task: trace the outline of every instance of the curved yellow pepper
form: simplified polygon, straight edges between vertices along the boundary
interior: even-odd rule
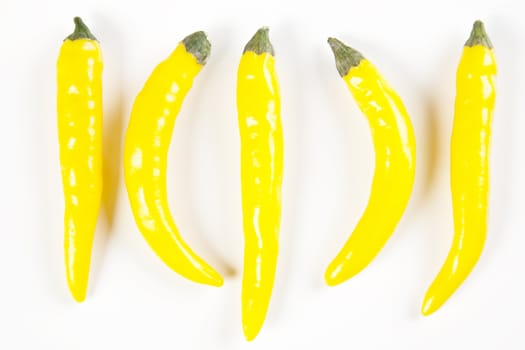
[[[60,51],[57,64],[57,98],[58,132],[61,170],[65,202],[64,222],[65,228],[64,236],[65,262],[68,285],[74,299],[79,302],[85,299],[88,283],[93,238],[101,203],[102,183],[102,74],[103,64],[99,44],[79,17],[75,17],[75,32],[65,39]]]
[[[244,334],[247,340],[253,340],[259,332],[265,319],[274,283],[277,261],[281,206],[281,189],[283,166],[283,138],[280,117],[280,94],[275,69],[275,61],[273,48],[268,38],[268,28],[260,28],[246,46],[238,68],[237,95],[238,118],[241,142],[241,171],[243,222],[245,242],[242,296],[242,318]]]
[[[183,240],[170,213],[166,192],[166,168],[167,156],[175,120],[185,97],[192,85],[194,79],[208,59],[211,46],[203,32],[197,32],[183,39],[170,56],[156,67],[135,100],[125,139],[124,162],[125,181],[129,199],[135,220],[141,233],[155,253],[173,270],[191,281],[220,287],[223,283],[223,278],[219,273],[193,252]]]
[[[489,184],[489,148],[492,116],[495,102],[495,86],[496,64],[492,46],[481,21],[475,21],[469,40],[465,44],[456,77],[456,93],[454,122],[451,140],[451,187],[455,234],[450,251],[442,268],[427,292],[422,307],[422,313],[427,316],[440,308],[468,276],[480,257],[485,242],[487,227],[487,207]]]
[[[326,283],[331,286],[339,284],[354,276],[366,267],[380,251],[393,232],[405,209],[411,194],[415,175],[415,140],[413,128],[402,101],[373,65],[358,52],[331,37],[328,41],[335,55],[337,69],[349,88],[360,109],[367,118],[372,134],[375,151],[375,172],[370,197],[366,208],[354,231],[334,260],[329,265],[325,274]]]

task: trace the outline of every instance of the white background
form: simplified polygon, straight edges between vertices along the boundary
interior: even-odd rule
[[[523,104],[525,29],[521,1],[318,1],[314,3],[271,0],[257,1],[55,1],[4,0],[0,12],[1,53],[0,57],[1,149],[0,349],[360,349],[525,349],[525,290],[524,157],[525,109]],[[280,259],[272,302],[264,328],[252,344],[244,341],[240,318],[240,301],[243,247],[239,177],[239,141],[235,103],[236,70],[243,47],[259,26],[270,25],[282,95],[282,116],[286,148]],[[176,124],[169,160],[169,197],[173,213],[183,235],[195,250],[225,275],[225,285],[220,289],[189,283],[164,266],[147,245],[134,225],[122,180],[122,140],[133,99],[156,64],[165,58],[184,36],[203,28],[213,45],[212,56],[187,97]],[[104,202],[96,234],[88,299],[77,305],[68,294],[63,265],[62,199],[55,112],[55,63],[62,39],[72,31],[74,15],[81,16],[101,42],[104,58],[104,125],[105,185]],[[455,69],[474,20],[483,19],[495,47],[499,67],[497,104],[493,124],[489,234],[483,256],[471,276],[442,309],[427,319],[418,312],[425,292],[446,257],[453,234],[449,185],[449,146],[455,89]],[[373,172],[372,144],[367,124],[338,74],[326,38],[333,35],[359,49],[377,66],[401,95],[413,120],[417,139],[417,173],[414,192],[404,217],[383,251],[363,273],[335,289],[324,286],[323,271],[351,232],[365,206]]]

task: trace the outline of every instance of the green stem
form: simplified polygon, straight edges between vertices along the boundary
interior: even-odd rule
[[[207,38],[206,34],[202,31],[197,31],[183,39],[182,42],[186,49],[186,51],[194,56],[199,64],[205,65],[210,55],[211,51],[211,44]]]
[[[331,37],[328,38],[328,42],[334,54],[336,62],[336,66],[339,73],[342,77],[346,76],[352,67],[357,67],[364,58],[364,57],[360,52],[346,45],[339,40]]]
[[[258,30],[246,45],[243,52],[244,54],[248,51],[252,51],[258,55],[265,53],[270,53],[273,57],[275,54],[274,49],[269,39],[269,27],[263,27]]]
[[[99,41],[96,38],[85,24],[80,17],[74,17],[75,28],[73,33],[66,38],[65,40],[72,40],[72,41],[80,39],[87,39]]]
[[[471,47],[479,45],[492,49],[493,47],[491,42],[485,30],[483,22],[479,20],[476,20],[473,25],[473,28],[470,35],[469,39],[466,41],[465,46]]]

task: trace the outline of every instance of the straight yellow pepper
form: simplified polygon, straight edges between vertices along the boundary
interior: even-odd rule
[[[400,98],[372,64],[357,51],[345,45],[337,39],[329,38],[328,41],[334,53],[338,71],[350,90],[360,109],[367,118],[372,132],[375,152],[375,172],[370,197],[366,208],[354,231],[334,260],[329,265],[325,274],[326,284],[333,286],[339,284],[354,276],[366,267],[380,251],[393,232],[406,207],[412,191],[415,173],[415,139],[412,124]]]
[[[246,45],[238,69],[237,92],[237,104],[241,146],[241,171],[243,222],[245,239],[243,285],[242,290],[242,318],[244,334],[247,340],[253,340],[259,332],[266,316],[274,283],[277,263],[281,205],[281,188],[283,168],[283,137],[280,116],[280,96],[275,67],[274,50],[268,38],[268,28],[260,28]]]
[[[211,46],[203,31],[199,31],[188,36],[179,44],[170,56],[156,67],[135,100],[125,138],[124,165],[125,182],[133,214],[137,225],[144,238],[157,255],[173,270],[190,280],[201,283],[220,287],[223,283],[223,277],[214,269],[192,251],[182,238],[169,210],[166,192],[166,170],[167,156],[176,117],[186,95],[190,89],[195,78],[207,60],[210,53]]]
[[[455,112],[451,143],[451,187],[455,234],[451,248],[443,266],[427,292],[422,305],[422,313],[429,316],[443,305],[470,273],[480,257],[485,242],[487,227],[487,208],[489,185],[489,149],[492,117],[495,101],[495,78],[497,69],[492,46],[481,21],[475,21],[469,40],[465,44],[456,75],[456,89]]]
[[[64,241],[66,274],[69,288],[74,299],[79,302],[85,299],[88,283],[93,238],[101,203],[102,183],[102,74],[103,64],[99,43],[79,17],[74,17],[75,31],[65,39],[60,51],[57,64],[57,98],[58,132],[61,170],[65,203],[64,226],[65,224]]]

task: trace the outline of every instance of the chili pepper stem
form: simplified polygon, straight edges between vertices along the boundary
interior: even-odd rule
[[[466,42],[465,46],[471,47],[479,45],[492,49],[493,46],[485,30],[483,22],[479,20],[476,20],[473,25],[473,27],[470,36]]]
[[[269,39],[269,28],[265,26],[259,29],[250,40],[246,45],[243,52],[244,53],[251,51],[258,55],[265,53],[270,53],[273,57],[275,54],[274,49]]]
[[[336,66],[339,73],[341,77],[346,76],[351,68],[358,66],[360,62],[364,59],[364,56],[358,51],[346,45],[336,38],[331,37],[327,40],[333,52],[336,62]]]
[[[186,51],[194,56],[199,64],[205,65],[210,55],[211,51],[211,45],[204,31],[197,31],[183,39],[182,42],[186,49]]]
[[[68,36],[65,40],[73,40],[71,41],[82,39],[88,39],[98,41],[80,17],[74,17],[74,21],[75,27],[74,32]]]

